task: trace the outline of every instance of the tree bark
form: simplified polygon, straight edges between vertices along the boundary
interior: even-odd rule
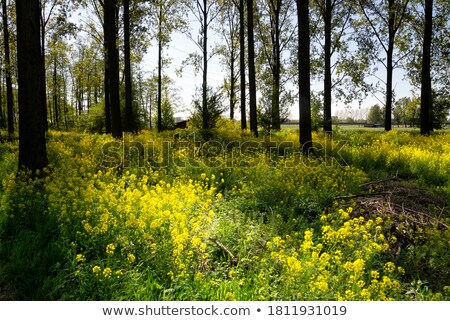
[[[45,130],[48,131],[48,114],[47,107],[46,84],[46,79],[45,56],[45,23],[44,18],[42,14],[41,7],[41,0],[40,1],[40,32],[41,30],[40,39],[41,43],[40,47],[41,53],[41,63],[40,61],[41,71],[41,99],[44,105],[44,108],[42,108],[41,112],[44,123]]]
[[[207,20],[208,16],[208,12],[207,8],[208,8],[207,0],[203,0],[203,70],[202,93],[202,130],[209,130],[209,123],[207,100],[207,81],[208,59],[207,55],[208,53],[208,49],[207,45],[208,39],[208,22]]]
[[[2,96],[3,86],[1,74],[1,68],[0,71],[0,129],[2,129],[6,128],[6,118],[4,113],[3,106]]]
[[[249,98],[250,120],[250,129],[254,134],[255,137],[258,137],[257,116],[256,86],[255,56],[254,30],[253,6],[254,2],[253,0],[247,0],[248,36],[248,58],[249,80]]]
[[[104,71],[104,93],[105,97],[104,101],[105,121],[105,130],[106,134],[110,134],[112,132],[111,117],[110,101],[109,78],[109,71],[107,59],[107,53],[106,42],[104,46],[105,52],[105,57],[104,64],[105,62]]]
[[[21,0],[16,1],[17,35],[18,78],[19,92],[18,96],[19,106],[19,170],[26,169],[31,170],[35,175],[37,170],[41,170],[46,167],[48,163],[46,149],[44,120],[42,116],[42,111],[45,107],[45,103],[42,101],[41,80],[41,74],[42,70],[41,65],[40,30],[39,26],[40,18],[40,11],[39,0],[32,0],[28,1]]]
[[[53,95],[54,115],[54,119],[56,127],[59,128],[59,112],[58,108],[59,108],[58,104],[58,100],[57,85],[58,87],[57,80],[57,60],[56,53],[54,58],[53,79]]]
[[[162,54],[163,49],[162,42],[162,2],[159,5],[159,14],[158,37],[158,76],[157,99],[157,128],[158,132],[163,131],[162,124],[162,67],[163,69]]]
[[[131,132],[135,132],[136,128],[133,113],[133,104],[132,87],[131,66],[130,43],[130,12],[129,8],[130,4],[130,0],[123,0],[124,12],[124,61],[125,91],[125,122],[126,126],[125,130]]]
[[[431,72],[431,52],[432,32],[433,24],[432,22],[433,0],[425,0],[425,24],[424,29],[423,52],[422,60],[421,83],[421,135],[429,135],[433,129],[431,116],[432,104],[432,95]]]
[[[234,118],[234,113],[236,96],[235,87],[236,86],[235,71],[234,67],[235,67],[235,51],[231,52],[231,56],[230,61],[231,59],[230,65],[231,69],[230,70],[230,119],[233,120]]]
[[[240,43],[240,87],[241,95],[240,99],[241,119],[241,129],[244,130],[247,128],[246,117],[246,89],[245,66],[245,13],[244,0],[240,0],[239,5],[239,15],[240,23],[239,27]]]
[[[117,27],[116,11],[117,9],[117,0],[105,0],[104,5],[105,42],[107,47],[107,61],[109,70],[108,74],[109,84],[109,96],[111,116],[111,126],[112,136],[115,138],[122,138],[121,112],[120,107],[119,84],[119,61],[117,43],[118,34]]]
[[[324,121],[323,128],[325,133],[332,133],[332,118],[331,114],[332,94],[331,61],[331,49],[332,27],[332,0],[326,0],[325,6],[324,19],[324,61],[325,65],[324,76]]]
[[[385,117],[385,130],[389,132],[392,128],[392,117],[393,81],[393,58],[394,50],[395,28],[395,11],[394,4],[395,0],[389,0],[388,5],[389,9],[388,26],[389,28],[388,35],[387,64],[386,63],[387,68],[386,89]]]
[[[298,30],[298,66],[299,88],[299,104],[300,124],[299,132],[300,130],[300,143],[303,154],[310,154],[312,146],[311,119],[311,108],[310,85],[310,53],[309,20],[309,5],[308,0],[296,0],[297,6]]]
[[[14,132],[14,123],[13,104],[14,106],[12,86],[11,71],[10,46],[10,41],[8,24],[7,7],[7,0],[2,0],[2,6],[3,28],[4,43],[5,61],[6,89],[7,114],[7,118],[8,136],[11,137]]]
[[[280,12],[282,3],[278,0],[273,0],[274,18],[274,22],[273,29],[274,37],[272,38],[273,44],[273,65],[272,69],[273,75],[272,98],[272,128],[275,130],[281,130],[280,111],[280,88],[281,66],[281,43],[280,32],[281,34],[280,25]]]

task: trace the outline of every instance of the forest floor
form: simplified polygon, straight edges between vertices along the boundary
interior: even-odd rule
[[[33,181],[25,175],[17,177],[17,142],[0,143],[0,300],[201,300],[237,300],[241,301],[276,300],[450,300],[450,133],[436,133],[428,137],[420,136],[418,132],[336,132],[332,141],[319,133],[314,135],[317,155],[303,159],[283,148],[289,144],[298,149],[298,133],[286,130],[258,140],[226,123],[216,132],[215,145],[197,141],[193,132],[173,132],[161,134],[145,131],[120,143],[105,135],[49,131],[47,144],[50,167],[43,178]],[[258,147],[250,151],[247,144],[250,140]],[[275,143],[279,150],[274,154],[271,149]]]
[[[14,294],[13,296],[12,291],[8,283],[2,278],[1,277],[1,276],[3,272],[2,263],[0,260],[0,301],[13,300],[14,298]]]

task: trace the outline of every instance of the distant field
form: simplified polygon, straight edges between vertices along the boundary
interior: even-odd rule
[[[339,125],[333,125],[333,130],[350,131],[363,131],[378,132],[382,132],[384,131],[384,127],[366,127],[359,125],[341,125],[337,124]],[[409,127],[399,126],[393,125],[392,128],[393,130],[413,132],[415,131],[419,131],[420,129],[416,127]],[[293,131],[298,130],[299,126],[298,124],[282,124],[282,129],[285,130]],[[446,132],[450,132],[450,126],[446,126],[441,130]]]

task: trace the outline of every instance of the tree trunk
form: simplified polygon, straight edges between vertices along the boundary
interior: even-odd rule
[[[18,75],[19,95],[18,93],[19,109],[19,170],[26,169],[31,170],[35,175],[37,170],[41,170],[46,167],[48,163],[46,149],[44,120],[42,116],[42,111],[45,107],[45,103],[42,101],[41,78],[42,69],[41,64],[40,35],[39,31],[40,11],[39,0],[34,0],[30,1],[16,1]]]
[[[162,53],[163,49],[162,42],[162,3],[160,3],[159,6],[159,14],[158,37],[158,76],[157,99],[157,129],[159,133],[163,130],[162,125],[162,66]]]
[[[300,130],[300,143],[303,154],[309,154],[312,146],[311,121],[311,108],[310,85],[310,53],[309,20],[309,5],[308,0],[297,0],[298,34],[298,66],[299,88],[299,103],[300,125],[299,132]]]
[[[123,0],[124,12],[124,63],[125,67],[124,71],[125,81],[125,122],[126,126],[125,130],[131,132],[135,132],[136,128],[133,115],[133,106],[132,87],[131,66],[130,43],[130,19],[129,4],[130,0]]]
[[[109,88],[109,71],[107,59],[106,43],[105,45],[105,55],[104,82],[104,93],[105,97],[104,101],[105,123],[105,130],[106,134],[110,134],[112,132],[111,123],[111,114]]]
[[[230,70],[230,119],[233,120],[234,118],[234,113],[236,96],[235,87],[236,86],[235,71],[234,67],[235,65],[235,51],[231,52],[230,65],[231,69]]]
[[[273,40],[273,63],[274,63],[272,71],[273,71],[273,77],[272,100],[272,128],[275,130],[281,130],[280,111],[280,88],[281,66],[281,52],[280,45],[281,47],[280,30],[280,19],[281,1],[275,1],[273,6],[274,10],[274,32],[275,36]]]
[[[389,0],[388,7],[389,5],[389,11],[388,24],[389,28],[388,35],[389,35],[388,39],[387,62],[387,67],[386,92],[385,115],[385,130],[389,132],[392,128],[392,115],[393,83],[393,55],[394,51],[395,27],[395,15],[394,0]]]
[[[41,96],[44,108],[43,107],[41,111],[45,129],[47,132],[48,128],[48,114],[47,107],[46,84],[46,79],[45,56],[45,25],[44,18],[40,10],[40,28],[41,32],[40,36],[41,46],[40,44],[41,56],[41,60],[40,64],[41,68]]]
[[[203,0],[203,71],[202,94],[202,130],[206,130],[210,129],[209,122],[207,100],[207,81],[208,59],[207,55],[208,53],[208,49],[207,45],[208,39],[208,20],[207,22],[208,15],[207,4],[207,0]]]
[[[3,92],[3,84],[1,74],[1,67],[0,70],[0,129],[2,129],[6,128],[6,120],[3,107],[2,94],[3,96],[2,90]]]
[[[59,115],[58,104],[57,85],[57,61],[56,54],[54,60],[53,79],[53,96],[54,114],[54,118],[56,127],[59,128]]]
[[[64,118],[64,122],[66,131],[68,131],[69,127],[68,126],[67,114],[68,116],[67,99],[67,85],[65,75],[64,77],[64,73],[62,76],[63,84],[63,95],[64,99],[63,102]]]
[[[240,21],[239,32],[240,40],[239,38],[240,44],[240,87],[241,95],[240,99],[241,119],[241,129],[243,130],[247,128],[246,117],[246,91],[245,68],[245,13],[244,0],[240,0],[239,5],[239,13]]]
[[[258,137],[257,116],[256,86],[255,56],[254,30],[253,5],[253,0],[247,0],[248,36],[248,51],[249,85],[249,98],[250,120],[250,129],[254,134],[255,137]]]
[[[14,103],[13,98],[12,84],[11,73],[11,67],[10,50],[8,22],[7,9],[7,5],[6,0],[2,0],[3,31],[4,39],[5,64],[6,84],[7,115],[8,133],[9,138],[13,135],[14,131],[14,120],[13,107]]]
[[[326,0],[324,16],[324,36],[325,40],[324,47],[324,61],[325,65],[324,76],[324,121],[323,128],[325,133],[332,133],[332,117],[331,113],[332,95],[331,91],[332,89],[331,66],[331,49],[332,27],[332,0]]]
[[[119,60],[117,44],[117,39],[118,35],[116,14],[117,6],[117,0],[105,0],[104,5],[105,42],[107,47],[107,62],[109,70],[108,72],[109,86],[109,97],[111,117],[111,126],[112,136],[115,138],[122,138],[121,112],[120,107],[119,84]]]
[[[425,24],[424,29],[423,52],[422,60],[421,83],[421,113],[420,117],[421,121],[421,135],[429,135],[433,129],[431,116],[432,104],[432,95],[431,72],[431,53],[432,31],[432,22],[433,0],[425,0]]]

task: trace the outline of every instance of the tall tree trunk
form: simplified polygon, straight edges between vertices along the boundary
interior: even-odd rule
[[[299,103],[300,125],[299,132],[300,130],[300,143],[303,154],[309,154],[312,146],[311,119],[310,73],[310,54],[309,5],[308,0],[296,0],[297,4],[298,30],[298,66],[299,88]]]
[[[245,66],[245,11],[244,0],[239,0],[239,15],[240,23],[239,27],[240,45],[240,87],[241,95],[240,99],[241,119],[241,129],[243,130],[247,128],[246,115],[246,89]]]
[[[275,130],[281,130],[280,109],[280,88],[281,66],[281,53],[280,20],[281,1],[278,0],[273,2],[274,14],[274,23],[273,28],[275,28],[274,32],[273,45],[273,65],[272,69],[273,73],[272,100],[272,128]]]
[[[130,45],[130,11],[129,13],[130,0],[123,0],[124,12],[124,63],[125,67],[124,71],[125,81],[125,120],[126,126],[125,131],[136,132],[136,128],[134,120],[133,107],[132,100],[133,102],[132,89],[131,64]]]
[[[253,6],[254,2],[253,0],[248,0],[247,4],[248,44],[248,57],[249,79],[249,98],[250,120],[250,129],[254,134],[255,137],[258,137],[257,116],[256,86],[255,56],[254,30]]]
[[[324,61],[325,65],[324,76],[324,121],[323,128],[325,133],[332,133],[332,117],[331,112],[332,98],[332,94],[331,61],[331,49],[332,27],[332,0],[326,0],[325,6],[324,19]]]
[[[207,82],[208,60],[208,46],[207,48],[208,38],[208,7],[207,0],[203,0],[203,59],[203,71],[202,94],[202,130],[209,130],[209,119],[208,115],[207,96]]]
[[[387,54],[387,70],[386,91],[386,95],[385,118],[385,130],[389,132],[392,128],[391,122],[392,123],[392,110],[393,88],[393,43],[390,42]]]
[[[157,129],[159,133],[163,130],[162,125],[162,53],[163,49],[162,42],[162,3],[160,3],[159,6],[159,14],[158,37],[158,76],[157,99]]]
[[[106,44],[105,45],[105,53],[104,80],[104,93],[105,97],[104,101],[105,123],[105,130],[106,134],[110,134],[112,132],[111,119],[110,97],[109,92],[110,94],[109,85],[109,71],[107,59],[107,55]]]
[[[235,68],[235,51],[231,52],[230,63],[230,68],[231,66],[230,73],[230,119],[233,120],[234,118],[234,113],[236,97],[236,93],[235,89],[236,85],[235,72],[234,66]]]
[[[14,103],[13,98],[12,84],[11,73],[11,66],[10,51],[9,34],[8,21],[7,10],[7,0],[2,0],[2,5],[3,27],[4,42],[5,62],[6,86],[7,111],[8,136],[12,136],[14,132],[14,120],[13,107]]]
[[[59,115],[58,104],[57,85],[57,61],[56,54],[54,60],[53,79],[53,96],[54,114],[54,118],[56,127],[59,128]]]
[[[68,126],[67,114],[68,116],[67,99],[67,86],[66,79],[63,72],[62,78],[63,82],[63,96],[64,98],[63,103],[64,119],[64,123],[66,131],[68,131],[69,127]]]
[[[388,42],[386,72],[387,70],[386,87],[386,92],[385,115],[385,130],[389,132],[392,128],[392,111],[393,89],[393,56],[394,52],[395,26],[395,10],[394,6],[395,4],[395,0],[389,0],[388,4],[389,10],[388,25],[389,29],[388,34]]]
[[[432,22],[433,0],[425,0],[425,19],[422,62],[421,81],[421,129],[420,131],[422,135],[429,135],[432,130],[433,130],[431,113],[432,107],[432,95],[431,72],[431,52],[432,32],[433,24]]]
[[[1,73],[1,67],[0,69],[0,129],[2,129],[6,128],[6,121],[3,106],[3,102],[2,97],[3,93],[3,83]]]
[[[118,37],[116,13],[117,7],[117,0],[105,0],[104,5],[104,13],[105,35],[104,35],[107,48],[107,61],[109,70],[108,72],[111,119],[111,124],[112,136],[115,138],[122,138],[121,112],[120,107],[119,84],[119,58],[117,44],[117,37]]]
[[[45,56],[45,24],[44,19],[40,8],[40,33],[41,31],[40,37],[41,45],[40,43],[41,56],[41,60],[40,64],[41,70],[40,74],[41,76],[41,88],[40,86],[41,94],[41,99],[44,105],[44,108],[42,108],[41,112],[44,124],[45,130],[48,131],[48,114],[47,107],[46,84],[46,79]],[[41,1],[38,2],[41,3]]]
[[[150,93],[149,102],[149,124],[151,130],[153,128],[152,113],[152,96]]]
[[[33,173],[46,167],[48,163],[45,138],[45,127],[44,120],[42,116],[42,109],[46,106],[42,100],[41,84],[41,58],[39,25],[40,17],[40,13],[39,0],[32,0],[28,1],[18,0],[16,4],[17,32],[18,83],[19,87],[18,102],[19,100],[19,170],[26,168],[32,171]]]

